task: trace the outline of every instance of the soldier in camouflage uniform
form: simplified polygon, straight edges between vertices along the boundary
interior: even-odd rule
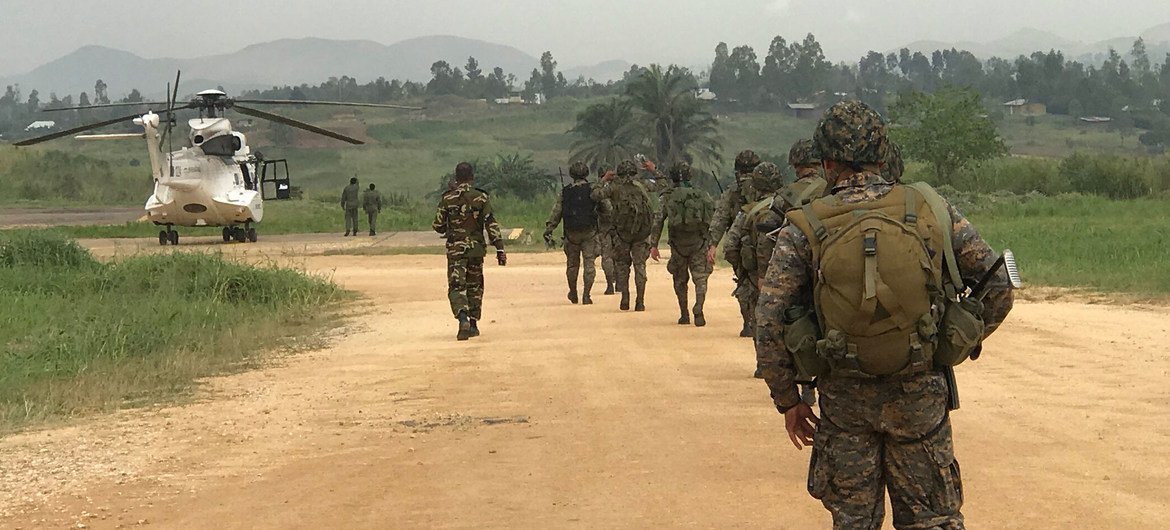
[[[637,297],[634,306],[635,311],[645,311],[644,298],[647,278],[646,261],[649,257],[649,247],[648,238],[652,223],[652,215],[649,195],[643,182],[636,178],[639,172],[637,164],[628,160],[620,162],[615,174],[607,174],[602,185],[595,188],[592,194],[594,200],[600,202],[611,200],[614,206],[615,236],[614,241],[615,265],[617,280],[617,289],[621,294],[620,310],[630,310],[630,275],[632,267]],[[634,220],[629,212],[622,212],[627,206],[627,198],[636,198],[633,203],[648,216],[644,221],[644,227],[641,219]],[[623,233],[622,226],[633,228],[638,233]]]
[[[771,162],[764,162],[755,167],[748,181],[755,193],[759,194],[761,198],[757,201],[747,203],[740,211],[727,234],[727,240],[724,246],[724,257],[731,265],[739,281],[734,294],[746,306],[745,310],[754,315],[762,266],[757,260],[756,245],[757,238],[755,223],[759,213],[770,205],[772,196],[779,191],[784,179],[778,167]],[[747,336],[754,336],[754,327],[749,332]],[[746,323],[754,326],[754,319]]]
[[[435,231],[447,238],[448,294],[452,312],[459,322],[458,340],[465,340],[480,335],[477,323],[481,318],[484,289],[483,260],[486,254],[485,231],[488,242],[495,247],[499,266],[506,265],[506,255],[500,227],[495,218],[488,194],[482,190],[473,187],[474,171],[469,163],[464,162],[457,165],[455,172],[456,187],[441,196],[433,226]]]
[[[598,202],[598,212],[597,251],[600,255],[602,268],[606,281],[605,295],[613,295],[616,278],[614,259],[614,245],[613,240],[615,236],[613,232],[613,206],[609,200]],[[613,169],[609,166],[604,165],[598,168],[598,183]]]
[[[866,378],[837,375],[832,371],[818,380],[821,415],[819,419],[797,393],[795,360],[783,342],[783,315],[790,309],[814,307],[813,285],[817,272],[808,235],[792,223],[780,231],[759,301],[757,344],[766,381],[776,408],[784,415],[788,433],[795,446],[813,445],[808,485],[811,496],[820,499],[833,516],[835,529],[880,528],[884,515],[884,494],[889,489],[896,528],[923,529],[963,529],[961,480],[953,449],[951,425],[947,411],[947,384],[943,375],[927,364],[922,371]],[[817,128],[815,139],[834,201],[845,205],[874,202],[896,189],[879,174],[886,155],[886,127],[878,114],[860,102],[840,102],[829,109]],[[971,286],[992,268],[997,256],[960,212],[948,206],[954,250],[962,280]],[[981,314],[990,335],[1010,311],[1012,298],[1006,274],[1002,271],[991,283]]]
[[[715,258],[716,247],[719,243],[745,205],[757,200],[757,194],[750,186],[750,176],[755,167],[760,164],[760,158],[752,150],[746,150],[739,153],[735,160],[735,168],[736,182],[723,193],[718,201],[712,222],[709,236],[713,246],[709,252],[709,259],[713,262]],[[751,337],[754,326],[754,313],[750,311],[752,304],[748,291],[739,287],[747,280],[736,277],[737,287],[734,293],[740,304],[743,326],[740,337]]]
[[[377,218],[383,207],[383,202],[380,193],[376,189],[375,183],[371,183],[363,194],[362,199],[363,208],[367,215],[369,231],[369,236],[376,236]]]
[[[597,211],[597,204],[591,197],[594,184],[587,180],[590,170],[584,162],[574,162],[570,167],[569,172],[574,181],[563,189],[546,222],[545,241],[551,241],[553,233],[564,217],[564,250],[567,259],[566,274],[569,288],[567,298],[573,304],[578,303],[577,279],[584,260],[583,286],[581,301],[583,305],[592,305],[591,290],[596,277],[597,239],[598,226]],[[565,211],[566,206],[572,211]]]
[[[693,309],[695,327],[705,326],[704,304],[707,291],[707,281],[713,269],[713,260],[708,259],[709,247],[709,218],[698,230],[686,230],[683,226],[669,225],[669,243],[671,255],[666,268],[672,275],[675,293],[679,304],[680,314],[678,325],[691,324],[690,313]],[[669,172],[674,187],[663,192],[650,237],[650,256],[656,262],[660,260],[659,244],[663,228],[672,217],[670,209],[683,207],[672,200],[672,194],[680,194],[682,189],[691,188],[692,169],[688,163],[680,162],[672,166]],[[695,195],[703,200],[703,207],[708,214],[714,210],[713,202],[705,192],[696,189]],[[695,306],[688,308],[688,282],[692,279],[695,287]]]

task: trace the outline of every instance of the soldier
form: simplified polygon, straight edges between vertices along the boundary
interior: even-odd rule
[[[825,190],[826,184],[821,174],[820,159],[811,140],[806,139],[795,142],[789,152],[789,164],[793,169],[797,177],[796,181],[782,188],[778,188],[775,194],[760,201],[748,214],[744,230],[751,236],[749,240],[755,251],[755,260],[758,270],[755,275],[761,282],[766,276],[775,245],[777,232],[786,223],[785,211],[802,205],[822,196]],[[812,389],[806,386],[804,394],[807,402],[813,400]],[[757,367],[753,377],[763,378],[757,351]],[[771,186],[771,183],[756,184],[757,188]],[[764,164],[760,164],[755,173],[759,173]]]
[[[877,113],[860,102],[840,102],[827,110],[814,135],[831,195],[788,213],[789,225],[780,230],[759,301],[757,343],[766,382],[794,446],[813,445],[808,489],[832,514],[835,528],[880,528],[883,519],[885,490],[889,490],[896,528],[963,528],[961,483],[947,410],[948,385],[942,371],[958,362],[948,355],[994,332],[1012,306],[1011,294],[1004,271],[993,278],[981,309],[962,306],[952,294],[976,283],[990,271],[997,257],[969,222],[928,187],[891,185],[879,173],[888,149],[885,123]],[[951,327],[951,311],[959,309],[987,324],[965,345],[935,326]],[[799,397],[796,383],[797,367],[819,377],[821,419]]]
[[[756,200],[756,195],[749,182],[751,173],[760,162],[760,158],[752,150],[744,150],[738,154],[735,160],[735,170],[736,182],[722,194],[717,204],[710,230],[710,240],[713,246],[708,252],[710,261],[714,262],[717,245],[731,226],[735,218],[745,205]],[[740,337],[751,337],[754,326],[754,314],[750,310],[752,301],[738,288],[742,281],[737,277],[737,298],[740,304],[743,326]]]
[[[455,169],[455,188],[442,196],[433,225],[435,231],[447,238],[448,292],[452,312],[459,321],[457,340],[466,340],[480,335],[477,323],[482,316],[482,305],[484,290],[483,263],[486,250],[484,234],[486,230],[488,242],[496,248],[497,261],[500,266],[506,265],[507,260],[500,227],[495,218],[488,194],[482,190],[472,187],[475,172],[469,163],[461,162]]]
[[[688,280],[693,279],[695,287],[694,324],[698,327],[705,326],[704,306],[707,289],[707,281],[713,267],[713,260],[708,260],[709,238],[709,226],[714,210],[713,201],[707,193],[690,186],[692,171],[690,165],[680,161],[670,168],[669,175],[675,187],[664,192],[650,237],[650,256],[657,262],[660,258],[658,246],[664,224],[669,226],[669,244],[672,252],[666,268],[672,274],[675,293],[679,303],[680,317],[677,324],[686,325],[691,323],[688,303]]]
[[[634,307],[635,311],[645,311],[644,299],[646,284],[646,261],[649,257],[649,246],[648,239],[652,226],[652,213],[649,195],[643,183],[635,178],[638,174],[638,166],[632,161],[626,160],[618,165],[616,174],[607,174],[603,181],[604,185],[595,188],[591,196],[597,201],[609,200],[614,207],[613,215],[615,230],[615,264],[617,279],[617,289],[621,294],[620,310],[630,309],[630,297],[629,284],[631,267],[633,268],[637,295]]]
[[[614,258],[614,242],[613,209],[611,201],[605,200],[597,203],[598,211],[597,250],[601,258],[601,262],[606,282],[605,295],[613,295],[616,278]],[[598,168],[598,183],[602,180],[604,176],[612,171],[611,167],[606,164]]]
[[[757,260],[755,223],[761,211],[766,210],[770,205],[772,195],[779,190],[783,182],[782,174],[776,164],[765,162],[755,166],[748,182],[754,191],[764,198],[744,205],[727,234],[727,241],[724,246],[724,257],[732,266],[738,281],[734,295],[745,306],[749,314],[754,314],[757,300],[761,266]],[[747,336],[754,336],[754,327],[743,330],[748,332]],[[744,324],[754,326],[754,318]]]
[[[344,236],[356,236],[358,229],[358,209],[361,205],[360,200],[360,191],[358,185],[358,179],[354,176],[350,181],[349,185],[344,188],[341,197],[340,205],[344,212],[345,218],[345,227],[346,231]]]
[[[363,194],[362,201],[364,210],[367,215],[369,230],[369,236],[376,236],[376,219],[382,208],[383,204],[380,192],[376,191],[376,187],[374,183],[370,183],[368,189]]]
[[[590,170],[584,162],[574,162],[569,169],[570,176],[574,179],[572,183],[562,189],[546,223],[544,239],[551,243],[553,231],[564,220],[564,250],[567,260],[566,274],[569,288],[567,298],[573,304],[578,304],[577,278],[583,259],[584,263],[583,288],[581,300],[582,305],[592,305],[591,290],[596,276],[597,238],[598,227],[597,202],[591,197],[594,185],[587,180]]]

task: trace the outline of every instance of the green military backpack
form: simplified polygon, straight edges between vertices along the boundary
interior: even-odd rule
[[[670,232],[675,233],[685,233],[689,234],[704,233],[708,231],[714,212],[713,202],[705,192],[691,187],[687,186],[676,188],[670,192],[669,198],[665,208]]]
[[[803,375],[820,376],[830,373],[841,376],[868,377],[923,371],[932,368],[944,312],[954,298],[956,273],[944,278],[944,258],[954,271],[948,211],[936,212],[932,205],[945,205],[928,186],[895,186],[887,195],[875,201],[847,204],[830,195],[786,212],[789,221],[809,238],[815,271],[813,286],[816,325],[792,326],[793,330],[813,328],[818,337],[784,337]],[[799,315],[785,315],[785,321],[797,322]]]
[[[640,183],[635,181],[617,182],[609,184],[615,187],[611,197],[613,212],[612,217],[616,234],[624,241],[630,243],[647,239],[652,231],[652,217],[650,196]]]

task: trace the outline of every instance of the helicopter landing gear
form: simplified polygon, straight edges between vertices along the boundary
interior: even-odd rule
[[[245,229],[246,236],[248,241],[253,243],[257,242],[258,238],[257,233],[255,228],[249,227]]]
[[[168,225],[167,229],[159,232],[159,242],[160,246],[164,246],[168,244],[175,245],[179,245],[179,234]]]
[[[228,227],[224,227],[222,230],[222,236],[223,242],[227,243],[231,241],[233,236],[232,233],[232,229]]]
[[[256,229],[250,226],[251,225],[246,223],[244,227],[234,226],[228,227],[224,227],[222,231],[222,236],[225,243],[233,241],[242,243],[247,242],[256,242],[258,238]]]

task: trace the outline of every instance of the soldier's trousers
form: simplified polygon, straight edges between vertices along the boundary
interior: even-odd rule
[[[477,320],[482,317],[482,305],[484,290],[483,258],[458,258],[448,256],[448,295],[453,315],[457,317],[460,311],[464,311],[469,317]]]
[[[822,417],[815,436],[808,480],[808,491],[831,512],[836,529],[880,529],[884,515],[885,491],[890,493],[894,527],[900,529],[963,529],[962,488],[959,465],[954,456],[951,426],[946,410],[946,382],[937,371],[913,375],[868,380],[837,377],[822,378],[818,385]]]
[[[632,242],[627,242],[618,237],[614,237],[614,254],[616,282],[620,292],[629,292],[629,284],[631,268],[633,269],[635,286],[638,293],[644,293],[647,279],[646,262],[649,257],[649,243],[645,239]]]
[[[737,298],[741,311],[741,315],[746,326],[749,326],[754,332],[755,324],[756,303],[759,297],[759,292],[757,278],[754,274],[744,274],[748,277],[740,279],[736,288],[733,292],[733,296]]]
[[[576,293],[577,279],[584,260],[583,292],[589,293],[595,280],[596,272],[596,259],[598,255],[596,243],[597,239],[595,233],[577,237],[572,234],[567,234],[564,243],[564,250],[566,257],[566,273],[569,290]]]
[[[379,212],[376,210],[367,210],[366,212],[368,223],[368,228],[371,233],[376,233],[376,222]]]
[[[613,244],[615,237],[612,231],[599,231],[597,235],[597,251],[601,258],[601,265],[608,285],[616,282],[616,277],[614,257]]]
[[[355,233],[359,230],[358,225],[358,208],[348,209],[348,208],[344,210],[345,214],[345,228],[347,233]]]
[[[708,262],[705,250],[696,251],[685,255],[681,249],[671,246],[671,256],[667,264],[667,269],[672,275],[675,293],[680,302],[680,309],[685,308],[689,280],[693,280],[695,288],[695,304],[693,310],[697,315],[702,313],[708,286],[708,279],[713,269],[712,265]]]

